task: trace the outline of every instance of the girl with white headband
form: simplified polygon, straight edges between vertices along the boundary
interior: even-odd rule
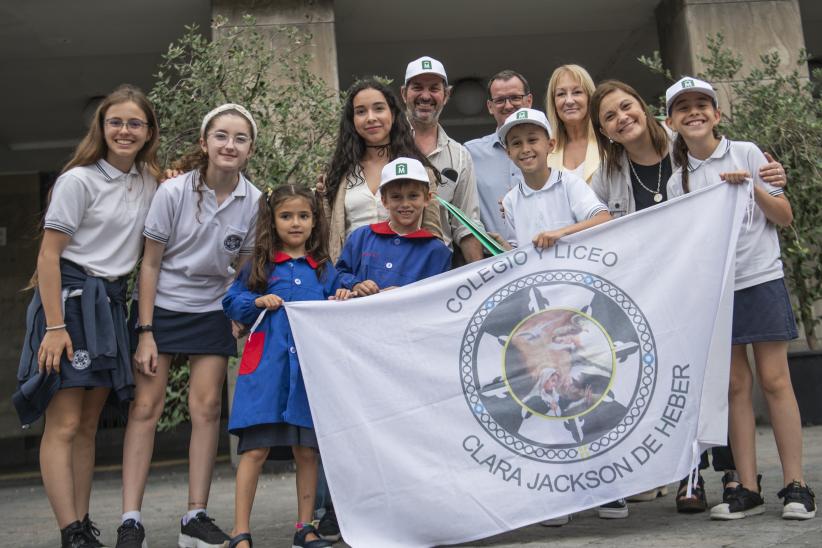
[[[146,535],[140,512],[154,445],[155,428],[162,413],[170,367],[175,356],[187,356],[191,366],[188,402],[192,428],[189,452],[189,477],[188,510],[181,518],[180,548],[208,548],[222,546],[230,538],[214,524],[206,511],[219,435],[222,390],[229,356],[236,356],[236,344],[230,324],[222,309],[221,300],[241,263],[251,255],[254,245],[254,225],[260,191],[241,173],[252,153],[258,130],[253,118],[243,106],[227,103],[209,112],[203,120],[197,149],[182,160],[184,173],[161,184],[153,201],[144,225],[145,246],[136,295],[129,320],[134,355],[136,394],[130,410],[124,443],[123,468],[123,521],[118,531],[117,548],[143,547]]]

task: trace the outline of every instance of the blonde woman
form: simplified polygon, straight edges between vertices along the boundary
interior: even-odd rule
[[[571,172],[590,183],[592,175],[599,168],[600,160],[596,139],[591,124],[589,114],[589,103],[595,89],[595,85],[590,75],[583,67],[573,64],[566,64],[555,69],[549,80],[545,99],[546,111],[552,127],[555,131],[556,146],[548,158],[548,164],[551,169],[560,169]]]

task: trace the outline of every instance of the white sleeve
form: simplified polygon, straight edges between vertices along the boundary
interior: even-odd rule
[[[566,172],[563,176],[568,177],[566,185],[570,203],[576,222],[588,220],[601,211],[608,211],[606,206],[602,203],[594,192],[585,181]]]
[[[163,244],[167,244],[169,240],[174,222],[174,217],[178,200],[173,191],[173,187],[168,180],[159,186],[154,196],[146,218],[143,233],[145,237]]]
[[[82,183],[84,182],[69,171],[58,178],[53,187],[50,202],[44,220],[44,228],[59,231],[72,236],[79,227],[87,210],[91,203],[92,198],[87,187]]]
[[[749,143],[750,147],[746,150],[747,164],[746,168],[750,170],[751,176],[755,184],[763,187],[770,195],[774,196],[779,195],[784,193],[784,189],[770,184],[764,181],[760,176],[759,171],[762,166],[768,163],[767,159],[764,154],[756,145]]]
[[[511,197],[511,191],[505,195],[502,202],[504,211],[504,221],[510,230],[510,233],[513,234],[513,239],[508,240],[511,245],[517,248],[518,242],[516,236],[516,231],[513,210],[513,201]],[[513,190],[517,190],[515,186]]]

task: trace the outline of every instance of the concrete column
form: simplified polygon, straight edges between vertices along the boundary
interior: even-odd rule
[[[759,64],[759,56],[765,53],[778,52],[782,61],[782,68],[786,73],[794,70],[797,66],[799,51],[805,47],[800,10],[798,0],[662,0],[656,11],[661,52],[664,62],[676,78],[685,75],[694,75],[706,68],[698,58],[708,56],[706,36],[714,36],[718,33],[723,34],[726,46],[742,57],[743,64],[742,74]],[[727,107],[727,100],[722,94],[728,90],[728,86],[718,86],[720,93],[720,105]],[[806,65],[802,70],[803,76],[808,77]],[[715,85],[728,82],[711,82]]]
[[[229,20],[225,28],[229,28],[246,25],[243,20],[244,15],[254,15],[256,29],[271,40],[271,48],[281,47],[282,37],[277,29],[284,26],[293,26],[314,36],[309,50],[313,58],[309,68],[324,79],[328,85],[334,89],[339,89],[333,0],[213,0],[212,15],[225,17]]]
[[[270,41],[272,48],[284,47],[283,37],[279,30],[282,26],[293,26],[312,35],[312,41],[309,48],[312,58],[309,67],[311,71],[323,78],[328,85],[335,90],[339,89],[333,0],[213,0],[212,15],[225,17],[228,21],[226,25],[214,31],[215,37],[221,30],[246,25],[242,18],[246,15],[252,15],[255,19],[256,30]],[[240,360],[232,360],[229,366],[227,381],[230,413]],[[230,436],[231,460],[235,468],[238,462],[236,437]],[[273,82],[277,80],[276,67],[272,67],[270,74]],[[240,348],[244,347],[245,339],[241,339]]]

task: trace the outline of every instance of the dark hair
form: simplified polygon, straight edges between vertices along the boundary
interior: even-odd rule
[[[93,164],[107,155],[108,149],[105,139],[105,114],[110,107],[127,102],[133,102],[141,109],[146,117],[150,136],[135,158],[135,163],[139,170],[146,169],[155,177],[159,176],[160,170],[156,157],[159,144],[159,131],[157,118],[153,106],[141,89],[129,84],[123,84],[106,96],[97,108],[87,133],[78,145],[72,157],[62,170],[61,175],[74,167]]]
[[[328,230],[326,217],[322,209],[322,200],[307,187],[302,185],[284,184],[264,193],[259,200],[256,224],[256,239],[246,286],[253,291],[262,292],[266,290],[270,273],[270,264],[274,253],[282,249],[282,243],[276,231],[274,216],[277,208],[286,200],[297,197],[303,198],[309,203],[314,221],[314,226],[306,243],[306,254],[318,263],[317,276],[322,279],[329,261],[328,246]]]
[[[354,110],[353,101],[357,94],[366,89],[373,89],[381,93],[384,97],[393,117],[393,123],[389,133],[388,156],[389,161],[402,156],[418,159],[425,167],[433,170],[438,183],[440,179],[439,172],[415,144],[411,128],[406,116],[404,106],[389,87],[375,78],[368,78],[354,83],[346,92],[346,96],[341,115],[336,147],[326,172],[326,192],[329,197],[329,203],[333,208],[338,191],[345,178],[356,173],[356,169],[366,152],[366,143],[354,128]]]
[[[205,188],[205,179],[209,161],[208,154],[202,148],[198,139],[188,152],[181,158],[173,163],[173,168],[178,171],[187,172],[195,169],[199,172],[200,176],[195,178],[192,182],[193,190],[198,193],[197,212],[195,215],[195,219],[200,222],[199,216]],[[204,129],[202,137],[205,138],[215,121],[227,115],[231,115],[236,116],[242,119],[248,124],[249,130],[249,134],[253,134],[253,128],[250,122],[244,114],[237,110],[233,109],[228,109],[218,114],[211,118]]]
[[[667,154],[669,139],[667,132],[656,120],[646,103],[635,89],[626,83],[616,80],[606,80],[597,86],[590,99],[589,116],[597,142],[600,156],[605,166],[605,173],[609,178],[614,176],[617,170],[622,168],[622,155],[625,150],[623,145],[611,140],[603,134],[600,119],[601,104],[605,97],[615,91],[622,91],[635,99],[641,107],[646,116],[646,127],[649,133],[652,145],[656,153],[663,157]]]
[[[489,80],[487,84],[487,92],[490,99],[491,97],[491,85],[498,80],[507,81],[513,78],[517,78],[522,82],[524,94],[528,95],[531,93],[529,84],[525,77],[520,73],[510,69],[505,69],[493,75]]]

